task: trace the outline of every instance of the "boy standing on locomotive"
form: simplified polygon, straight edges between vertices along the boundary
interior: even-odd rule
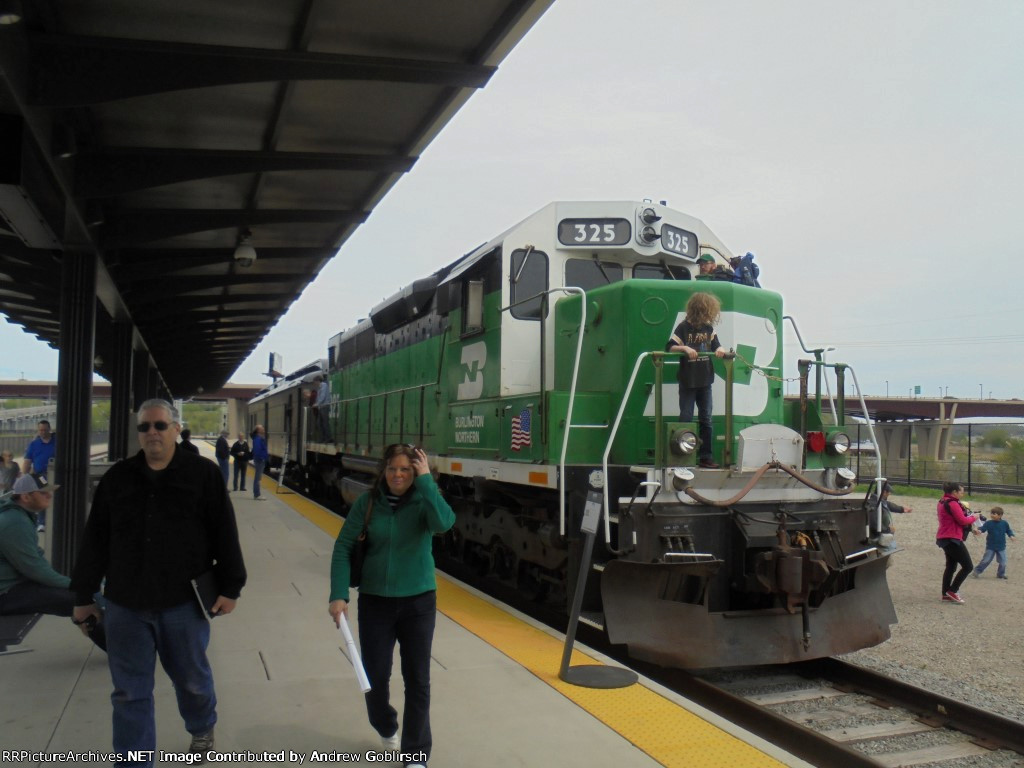
[[[720,343],[713,326],[720,319],[721,303],[716,296],[702,291],[691,295],[686,307],[686,317],[675,329],[666,346],[666,351],[683,353],[678,369],[680,420],[684,422],[692,421],[695,404],[698,412],[700,446],[699,453],[699,466],[705,468],[719,468],[712,458],[712,385],[715,374],[708,352],[722,359],[727,353]]]

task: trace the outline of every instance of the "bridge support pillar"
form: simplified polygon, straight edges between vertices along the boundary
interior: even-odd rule
[[[911,424],[904,422],[898,423],[874,423],[874,430],[883,463],[883,475],[890,476],[901,463],[905,469],[910,454],[910,443],[909,438]]]
[[[954,422],[949,421],[941,422],[919,423],[915,426],[918,442],[918,454],[922,459],[936,460],[946,460],[953,431]]]
[[[56,480],[61,487],[55,497],[52,519],[54,545],[52,555],[53,568],[63,574],[69,574],[74,564],[75,550],[85,524],[89,479],[92,385],[96,314],[97,254],[68,248],[63,252],[60,306],[60,334],[58,400],[60,404],[57,415]]]

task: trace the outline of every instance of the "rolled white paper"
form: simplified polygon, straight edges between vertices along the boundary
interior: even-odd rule
[[[367,677],[357,648],[349,627],[346,616],[342,613],[340,625],[340,629],[344,637],[348,650],[348,654],[353,666],[361,691],[365,693],[369,691],[371,687]]]

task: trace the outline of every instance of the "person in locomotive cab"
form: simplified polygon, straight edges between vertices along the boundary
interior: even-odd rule
[[[713,255],[708,253],[704,253],[698,258],[699,273],[697,277],[698,280],[704,280],[733,281],[734,277],[734,273],[730,268],[723,265],[716,265],[715,259]]]
[[[684,353],[679,362],[678,372],[680,421],[692,422],[695,405],[698,413],[700,445],[699,452],[699,466],[705,468],[719,468],[712,458],[712,385],[715,375],[709,352],[720,358],[726,355],[712,326],[720,319],[721,304],[718,298],[709,293],[698,292],[691,295],[686,307],[686,317],[675,329],[666,346],[666,351]]]
[[[456,515],[442,496],[430,472],[426,455],[421,449],[397,443],[386,448],[381,469],[371,489],[357,498],[337,539],[332,556],[329,613],[337,627],[348,610],[352,553],[355,547],[365,547],[358,606],[360,647],[371,690],[364,695],[370,723],[381,737],[385,750],[400,750],[405,766],[425,766],[431,752],[432,740],[429,717],[431,648],[436,616],[436,584],[431,542],[433,536],[451,529]],[[395,640],[400,644],[402,673],[405,687],[405,706],[400,734],[396,710],[390,705],[389,686]]]

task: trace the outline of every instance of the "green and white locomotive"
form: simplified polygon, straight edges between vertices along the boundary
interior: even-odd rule
[[[602,499],[602,517],[585,600],[586,620],[604,627],[611,642],[628,644],[630,655],[667,666],[698,668],[796,661],[852,651],[884,641],[896,619],[885,574],[891,552],[873,540],[860,500],[850,497],[854,477],[846,466],[850,441],[843,422],[844,365],[825,363],[820,352],[800,362],[800,400],[786,401],[783,391],[783,301],[779,293],[734,282],[698,279],[697,258],[707,253],[723,264],[733,255],[700,220],[651,202],[554,202],[465,256],[407,287],[372,309],[367,319],[329,340],[327,365],[332,397],[328,439],[310,439],[303,400],[296,394],[284,476],[335,491],[348,503],[368,485],[385,445],[416,443],[425,448],[458,521],[443,543],[446,554],[530,595],[567,603],[582,554],[580,523],[588,494]],[[679,422],[676,375],[680,354],[662,351],[695,291],[714,293],[723,306],[717,336],[736,357],[714,361],[713,470],[698,466],[698,424]],[[251,403],[253,422],[268,414],[272,390]],[[838,405],[822,388],[834,380]]]

